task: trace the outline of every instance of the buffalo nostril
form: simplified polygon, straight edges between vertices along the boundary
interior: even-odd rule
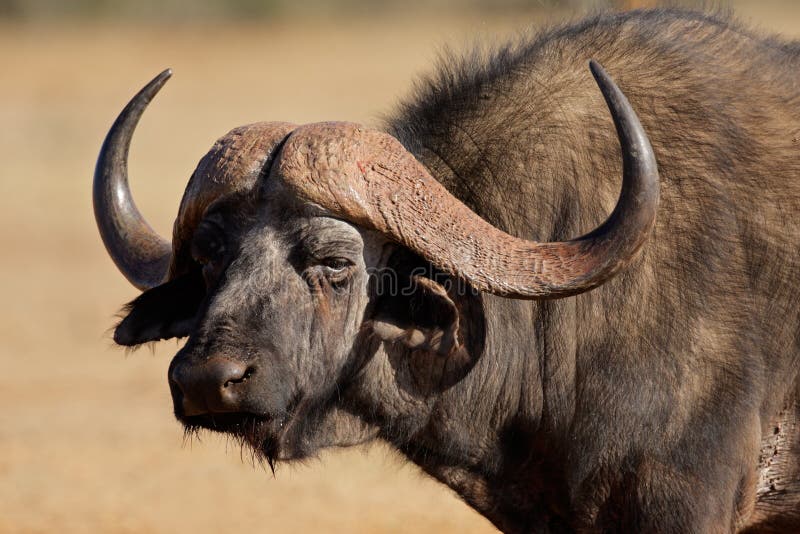
[[[255,369],[251,366],[245,369],[244,373],[241,377],[228,379],[223,385],[224,388],[227,388],[233,385],[243,383],[247,381],[255,372]]]

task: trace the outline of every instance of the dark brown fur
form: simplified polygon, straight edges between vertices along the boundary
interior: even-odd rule
[[[518,515],[558,517],[574,527],[602,530],[620,522],[640,531],[726,531],[753,521],[779,501],[780,522],[800,528],[800,481],[796,476],[795,440],[781,454],[788,458],[780,492],[767,501],[755,475],[762,436],[769,436],[785,402],[794,407],[800,338],[796,282],[800,274],[800,142],[800,45],[754,35],[731,21],[690,12],[654,11],[600,17],[543,33],[528,41],[442,68],[388,126],[454,194],[495,225],[515,235],[542,241],[568,238],[595,227],[615,204],[621,164],[611,124],[585,66],[588,57],[597,59],[612,74],[635,108],[656,151],[663,186],[657,227],[637,266],[595,291],[568,300],[533,304],[485,296],[486,315],[507,318],[488,329],[488,346],[532,332],[534,343],[520,343],[483,359],[467,380],[481,385],[481,414],[490,400],[519,407],[493,429],[498,437],[489,456],[499,466],[475,501],[486,514],[503,503],[525,500],[501,464],[507,457],[500,435],[520,435],[553,454],[545,463],[539,454],[512,467],[518,475],[529,468],[531,481],[546,463],[547,482],[532,484],[528,515],[518,503],[511,505]],[[454,477],[432,466],[427,469],[447,482]],[[549,514],[535,509],[557,496]],[[466,471],[454,476],[460,486],[471,478]],[[763,496],[749,518],[757,490]],[[653,506],[646,515],[636,509]]]

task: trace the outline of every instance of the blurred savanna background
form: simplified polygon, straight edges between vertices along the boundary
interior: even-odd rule
[[[115,270],[95,231],[90,190],[94,162],[106,130],[128,99],[157,72],[171,66],[176,74],[147,111],[135,136],[130,161],[132,187],[141,210],[162,235],[169,235],[183,188],[193,167],[215,139],[236,125],[262,120],[313,121],[341,119],[374,124],[411,90],[413,78],[430,70],[443,46],[458,50],[477,42],[498,43],[542,25],[560,22],[593,10],[647,7],[651,1],[464,0],[318,1],[283,0],[0,0],[0,296],[0,532],[482,532],[494,531],[489,523],[383,446],[331,452],[302,466],[279,466],[275,476],[241,456],[237,447],[214,435],[187,444],[172,414],[165,370],[179,344],[168,342],[130,354],[113,346],[109,334],[117,309],[138,294]],[[800,38],[800,3],[795,0],[733,0],[714,3],[763,30]]]

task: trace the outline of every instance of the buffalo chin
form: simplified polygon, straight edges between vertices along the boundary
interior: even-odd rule
[[[211,413],[201,415],[187,416],[177,415],[178,420],[183,424],[187,437],[198,435],[204,430],[221,433],[234,438],[242,448],[251,451],[254,460],[267,463],[274,472],[274,463],[279,459],[284,460],[287,453],[279,448],[280,439],[280,432],[284,425],[283,420],[278,420],[261,414],[241,413]]]

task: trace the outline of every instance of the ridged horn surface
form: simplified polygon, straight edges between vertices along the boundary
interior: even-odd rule
[[[561,242],[535,242],[514,237],[492,226],[454,197],[391,135],[351,123],[321,123],[300,127],[287,139],[273,169],[299,197],[320,205],[335,215],[383,233],[391,239],[406,246],[443,270],[465,279],[476,289],[508,297],[534,299],[557,298],[576,294],[599,286],[628,265],[636,256],[654,226],[659,198],[659,180],[655,156],[646,134],[626,97],[600,65],[592,60],[590,67],[614,120],[623,155],[623,180],[618,203],[607,220],[592,232],[573,240]]]

